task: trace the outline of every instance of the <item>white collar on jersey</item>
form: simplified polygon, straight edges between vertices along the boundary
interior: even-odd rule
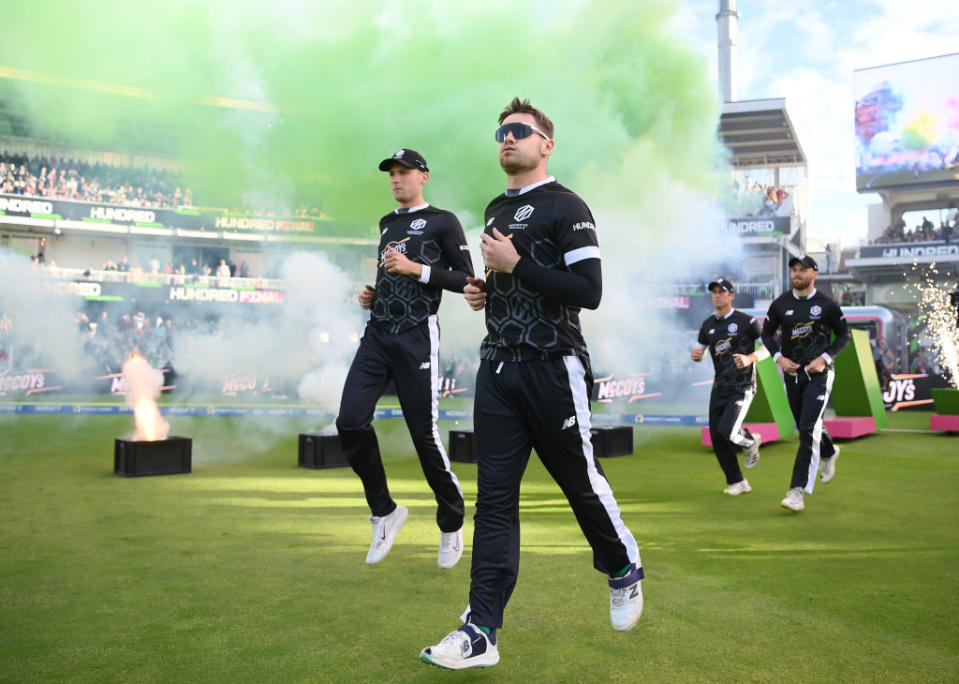
[[[415,212],[426,208],[430,206],[427,202],[423,204],[408,208],[398,208],[394,210],[394,214],[406,214]]]
[[[792,293],[795,299],[799,300],[803,300],[803,299],[807,300],[811,298],[816,294],[817,290],[813,288],[809,295],[804,297],[797,294],[795,290],[792,290]]]
[[[555,176],[549,176],[543,180],[518,189],[507,189],[505,193],[508,196],[516,196],[524,194],[533,189],[540,186],[551,182],[555,182]]]
[[[730,312],[723,316],[716,316],[717,320],[723,320],[728,318],[735,312],[735,308],[731,308]]]

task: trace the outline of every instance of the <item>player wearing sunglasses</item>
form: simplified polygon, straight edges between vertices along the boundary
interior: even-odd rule
[[[500,164],[506,175],[506,191],[487,205],[481,248],[486,268],[486,279],[469,278],[463,293],[473,310],[484,309],[488,333],[481,346],[474,410],[474,424],[478,450],[478,485],[472,554],[470,601],[461,627],[421,652],[421,661],[449,669],[489,667],[500,662],[495,630],[503,625],[503,613],[518,578],[520,542],[519,490],[532,448],[562,489],[593,552],[593,566],[607,577],[610,594],[610,617],[614,630],[630,630],[642,614],[642,568],[636,540],[623,522],[612,491],[592,450],[589,398],[593,382],[586,344],[580,329],[579,311],[598,308],[602,292],[601,260],[593,218],[584,201],[545,172],[554,147],[553,125],[546,114],[516,97],[501,114],[495,136]]]

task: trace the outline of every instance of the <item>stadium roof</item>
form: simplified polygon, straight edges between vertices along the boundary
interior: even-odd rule
[[[733,166],[737,168],[791,166],[806,165],[806,159],[787,112],[784,98],[751,100],[724,103],[718,130],[722,142],[730,152]]]

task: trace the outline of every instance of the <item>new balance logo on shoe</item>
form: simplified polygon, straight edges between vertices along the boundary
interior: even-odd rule
[[[563,421],[562,428],[560,429],[564,430],[569,428],[576,424],[576,417],[577,416],[573,415]]]

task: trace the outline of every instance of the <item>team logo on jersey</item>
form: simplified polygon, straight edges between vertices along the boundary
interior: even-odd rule
[[[791,339],[801,339],[810,335],[813,329],[813,322],[808,322],[799,324],[792,329]]]
[[[419,367],[421,370],[430,368],[430,363],[431,362],[427,361],[426,362],[422,362]]]
[[[731,346],[731,338],[727,338],[717,342],[713,347],[714,353],[717,356],[721,355],[725,353],[730,350]]]
[[[410,223],[410,229],[415,230],[422,230],[426,226],[427,222],[425,219],[419,218]]]
[[[730,323],[728,327],[728,330],[729,334],[733,335],[737,333],[738,329],[738,325],[735,323]]]
[[[708,334],[714,334],[715,330],[716,329],[713,328],[709,329]]]
[[[789,310],[787,310],[784,315],[788,316],[793,315],[794,311],[791,309]]]
[[[407,250],[406,247],[406,243],[411,238],[407,237],[401,240],[389,242],[380,253],[379,258],[379,265],[381,268],[385,264],[385,260],[390,248],[400,253],[405,254]]]
[[[815,305],[811,307],[810,311],[810,315],[813,317],[818,317],[822,314],[822,309],[819,305]]]
[[[577,416],[573,415],[563,421],[561,429],[565,430],[575,425],[576,421],[576,417]]]
[[[519,208],[514,215],[514,221],[523,221],[530,217],[534,211],[534,209],[532,206],[527,204]]]

